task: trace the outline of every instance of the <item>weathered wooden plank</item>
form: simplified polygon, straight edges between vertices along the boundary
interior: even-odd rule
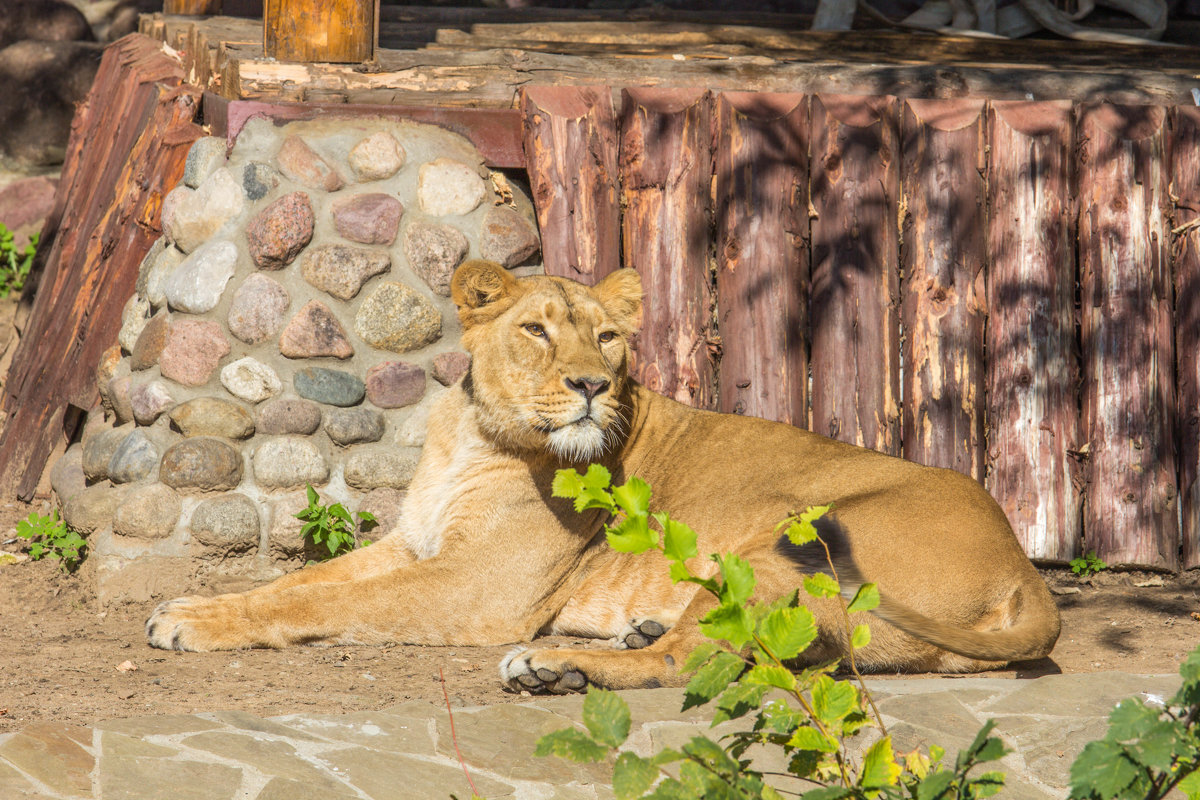
[[[897,221],[899,194],[899,155],[896,104],[894,97],[868,98],[845,95],[816,95],[812,102],[812,324],[813,430],[824,435],[894,455],[901,454],[900,424],[899,233]]]
[[[1175,393],[1172,377],[1174,360],[1172,301],[1168,252],[1169,232],[1163,108],[1101,104],[1083,106],[1080,111],[1078,156],[1080,165],[1079,216],[1084,432],[1089,450],[1089,484],[1084,507],[1085,544],[1109,564],[1173,569],[1178,562],[1179,533],[1173,428]]]
[[[359,63],[370,60],[374,55],[377,40],[378,10],[375,0],[263,0],[263,34],[264,52],[267,56],[281,61]]]
[[[524,117],[526,163],[541,234],[545,272],[591,284],[620,267],[620,213],[617,165],[617,131],[611,88],[531,86],[522,91],[521,107]]]
[[[1075,228],[1072,211],[1071,152],[1074,140],[1071,103],[1063,102],[996,102],[988,114],[990,142],[988,246],[990,258],[987,286],[987,418],[988,422],[987,487],[1003,509],[1029,557],[1063,563],[1079,555],[1081,497],[1073,483],[1077,461],[1069,454],[1080,446],[1077,350],[1075,339]]]
[[[808,272],[808,100],[804,95],[725,93],[717,98],[715,141],[715,206],[718,314],[722,351],[718,409],[808,427],[808,346],[807,337]]]
[[[1175,207],[1173,251],[1176,302],[1175,323],[1178,386],[1177,391],[1179,457],[1179,484],[1182,506],[1182,567],[1188,569],[1200,566],[1200,108],[1179,107],[1173,110],[1170,185]]]
[[[985,298],[984,276],[985,250],[985,132],[982,100],[906,100],[903,105],[901,159],[903,218],[901,256],[903,271],[902,321],[906,336],[903,348],[903,450],[905,457],[920,463],[955,469],[982,481],[984,477],[984,346]]]
[[[648,388],[702,409],[715,407],[714,369],[710,353],[713,299],[709,281],[711,149],[711,94],[702,90],[624,89],[618,162],[625,213],[622,228],[623,265],[640,271],[646,295],[643,328],[634,341],[633,374]]]

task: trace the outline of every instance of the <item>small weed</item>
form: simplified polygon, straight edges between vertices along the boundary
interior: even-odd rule
[[[4,225],[0,223],[0,298],[6,298],[13,292],[20,292],[29,273],[37,250],[39,235],[35,233],[23,249],[16,248],[14,244],[14,234]]]
[[[1077,575],[1081,577],[1088,577],[1108,568],[1108,565],[1097,556],[1094,551],[1088,551],[1084,556],[1073,559],[1069,563],[1071,570]]]
[[[368,512],[355,512],[353,515],[338,502],[328,506],[322,505],[316,491],[309,485],[307,489],[308,507],[294,516],[305,522],[300,533],[301,537],[310,540],[316,546],[325,545],[329,552],[328,559],[351,551],[356,548],[354,531],[356,518],[359,523],[376,523],[375,517]],[[371,540],[363,539],[361,546],[371,545]]]
[[[53,510],[49,516],[32,513],[24,520],[17,523],[16,530],[17,536],[30,541],[29,550],[30,559],[35,561],[46,558],[60,561],[62,569],[67,572],[74,571],[85,556],[86,542],[77,532],[68,529],[66,525],[58,516],[57,510]]]

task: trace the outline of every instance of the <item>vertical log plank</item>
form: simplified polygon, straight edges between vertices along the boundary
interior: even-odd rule
[[[709,352],[713,301],[710,283],[710,185],[712,177],[711,94],[701,89],[625,89],[623,93],[619,155],[619,166],[624,214],[622,229],[623,265],[640,271],[646,295],[643,329],[634,341],[633,375],[649,388],[695,407],[712,409],[716,403],[713,362]]]
[[[1089,447],[1089,484],[1084,509],[1084,530],[1086,545],[1110,564],[1174,569],[1177,563],[1179,532],[1177,517],[1175,459],[1172,426],[1174,415],[1172,297],[1168,261],[1167,190],[1164,140],[1165,112],[1157,107],[1096,104],[1081,106],[1079,123],[1080,193],[1080,266],[1084,428]]]
[[[360,63],[374,58],[377,41],[378,15],[378,0],[264,0],[263,20],[264,24],[263,41],[264,55],[282,61]]]
[[[718,316],[722,347],[718,409],[807,427],[808,354],[807,349],[808,218],[807,207],[808,161],[808,100],[803,94],[723,93],[717,99],[717,128],[715,132],[717,269]]]
[[[899,198],[899,152],[895,98],[818,95],[812,100],[812,326],[813,430],[827,436],[895,455],[900,455],[900,352],[897,202]]]
[[[920,463],[955,469],[982,481],[984,476],[984,295],[985,229],[983,163],[986,151],[982,100],[906,100],[903,105],[901,174],[904,209],[901,255],[904,272],[902,318],[906,334],[904,346],[904,456]]]
[[[611,91],[608,87],[562,87],[540,86],[523,88],[520,102],[524,117],[526,162],[542,239],[542,251],[546,273],[592,284],[620,267],[620,214],[617,167],[617,131]]]
[[[1079,555],[1080,499],[1073,484],[1074,461],[1068,452],[1079,448],[1078,373],[1074,327],[1075,258],[1070,179],[1073,124],[1070,102],[993,102],[988,117],[990,148],[988,244],[991,258],[987,284],[987,417],[988,421],[987,486],[1005,512],[1029,557],[1063,563]]]
[[[1200,566],[1200,108],[1179,107],[1174,110],[1170,181],[1171,191],[1175,204],[1175,229],[1174,250],[1176,311],[1175,318],[1178,388],[1179,485],[1182,505],[1182,567],[1188,569]]]

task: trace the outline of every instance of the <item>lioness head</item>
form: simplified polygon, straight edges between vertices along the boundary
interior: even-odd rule
[[[455,273],[450,287],[463,329],[462,343],[474,358],[466,386],[476,406],[482,431],[501,445],[526,450],[548,450],[569,461],[584,462],[594,459],[615,443],[623,429],[622,402],[627,376],[630,335],[636,330],[640,317],[642,292],[638,274],[632,269],[619,270],[592,287],[559,278],[545,277],[515,278],[497,263],[476,260],[464,263]]]

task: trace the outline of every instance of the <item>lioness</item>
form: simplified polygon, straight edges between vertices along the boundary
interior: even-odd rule
[[[591,287],[549,276],[516,279],[497,264],[472,260],[456,270],[451,287],[473,366],[431,414],[426,444],[396,529],[368,548],[307,568],[247,593],[177,599],[160,605],[147,622],[148,641],[155,647],[197,651],[299,644],[372,644],[489,645],[529,641],[540,633],[618,639],[638,649],[540,649],[515,651],[501,665],[502,679],[514,688],[555,691],[581,689],[588,682],[613,688],[679,685],[686,679],[677,669],[701,638],[696,620],[712,607],[712,598],[692,584],[673,585],[661,555],[626,556],[607,547],[602,511],[577,514],[569,501],[551,497],[551,483],[558,468],[602,462],[619,483],[637,474],[654,488],[654,505],[697,529],[700,555],[692,569],[716,569],[703,555],[738,552],[755,567],[758,599],[771,600],[792,591],[825,557],[781,539],[774,526],[792,511],[834,502],[836,511],[822,532],[851,551],[839,565],[852,579],[877,581],[883,596],[871,644],[858,654],[858,665],[869,670],[962,672],[1048,655],[1059,633],[1059,615],[1046,587],[1020,548],[1001,510],[978,483],[956,472],[925,467],[774,422],[696,410],[652,393],[628,377],[629,342],[641,315],[639,274],[624,268]],[[801,656],[810,663],[835,659],[846,648],[839,605],[805,598],[819,623],[818,641]]]

